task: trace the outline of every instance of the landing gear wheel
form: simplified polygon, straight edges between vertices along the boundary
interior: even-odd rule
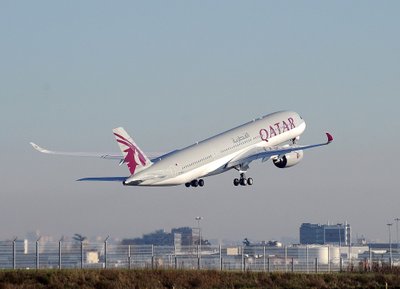
[[[205,186],[204,185],[204,181],[205,180],[202,179],[198,180],[198,185],[201,187]]]
[[[235,178],[233,182],[234,186],[238,186],[239,185],[244,186],[249,185],[249,186],[253,185],[253,179],[251,178],[246,178],[246,176],[244,172],[243,172],[241,173],[240,174],[240,178]]]
[[[197,187],[198,185],[198,181],[197,180],[193,180],[191,183],[191,184],[193,187]]]
[[[191,185],[191,183],[187,182],[189,183],[185,183],[186,188],[187,187],[190,187]]]

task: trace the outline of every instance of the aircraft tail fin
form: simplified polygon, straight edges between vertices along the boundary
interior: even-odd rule
[[[124,129],[125,128],[120,127],[113,129],[113,132],[124,158],[123,163],[126,163],[131,174],[131,176],[149,167],[153,164],[150,160],[137,145]]]

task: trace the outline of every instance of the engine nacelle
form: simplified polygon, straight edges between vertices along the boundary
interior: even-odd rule
[[[284,155],[282,155],[274,159],[273,160],[274,165],[279,168],[286,168],[291,167],[297,164],[302,160],[303,156],[303,151],[301,150],[297,151],[294,151]]]

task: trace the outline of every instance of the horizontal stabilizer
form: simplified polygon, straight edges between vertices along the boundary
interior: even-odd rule
[[[128,177],[89,177],[87,178],[83,178],[76,180],[79,181],[98,181],[115,182],[121,182],[125,181]]]

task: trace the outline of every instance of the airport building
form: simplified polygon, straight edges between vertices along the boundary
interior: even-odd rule
[[[300,228],[300,244],[318,244],[322,245],[329,244],[342,246],[346,246],[350,245],[351,239],[351,229],[350,225],[346,223],[342,224],[334,224],[336,225],[325,224],[321,225],[319,224],[303,223]]]
[[[200,245],[200,232],[198,228],[184,227],[179,228],[172,228],[171,232],[167,232],[161,229],[148,234],[144,234],[141,238],[127,239],[122,240],[122,245],[144,245],[167,246],[178,246],[176,247],[185,246]],[[210,243],[201,236],[201,245],[210,245]]]

